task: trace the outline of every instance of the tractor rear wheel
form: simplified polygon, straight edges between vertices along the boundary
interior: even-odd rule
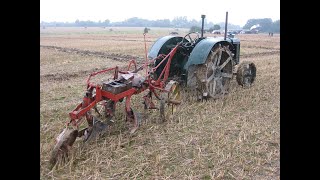
[[[222,47],[220,43],[218,46],[215,46],[208,56],[204,64],[190,66],[188,70],[188,79],[187,86],[196,89],[197,93],[198,99],[209,98],[207,97],[214,98],[218,98],[227,93],[228,93],[230,82],[233,76],[233,69],[234,63],[232,59],[232,53],[229,48],[229,46],[223,46]]]

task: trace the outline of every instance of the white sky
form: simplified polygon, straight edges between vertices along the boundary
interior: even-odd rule
[[[208,22],[218,23],[225,21],[225,12],[229,11],[228,22],[234,24],[244,26],[248,19],[257,18],[270,18],[274,21],[280,19],[280,0],[40,0],[40,22],[43,21],[49,22],[53,21],[68,22],[73,22],[77,19],[81,20],[102,21],[108,19],[112,22],[121,21],[133,17],[137,17],[150,20],[165,19],[172,19],[178,16],[187,16],[188,20],[194,19],[201,20],[201,14],[205,14]]]

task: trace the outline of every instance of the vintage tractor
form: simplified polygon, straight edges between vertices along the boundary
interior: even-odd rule
[[[230,35],[227,38],[227,26],[228,14],[227,12],[225,31],[224,37],[212,38],[214,37],[203,37],[205,15],[202,15],[202,26],[201,35],[196,32],[187,33],[184,37],[171,35],[162,37],[157,40],[146,54],[145,62],[138,68],[135,60],[131,60],[128,66],[125,70],[121,70],[117,67],[107,69],[97,72],[91,73],[87,80],[87,88],[82,101],[69,114],[70,118],[67,122],[65,128],[56,139],[56,144],[53,149],[50,160],[51,165],[54,165],[60,157],[65,157],[75,141],[77,137],[83,137],[83,141],[86,142],[97,137],[101,132],[105,132],[113,121],[115,113],[116,104],[125,100],[125,111],[130,133],[134,133],[139,126],[140,122],[138,114],[134,112],[130,105],[131,96],[145,91],[147,93],[143,97],[144,109],[158,109],[160,113],[160,119],[165,120],[173,113],[182,100],[180,90],[183,87],[192,91],[197,100],[212,99],[218,98],[228,93],[230,81],[235,76],[239,85],[246,87],[250,87],[255,80],[256,72],[256,66],[251,62],[243,62],[239,64],[240,46],[240,40]],[[106,74],[112,72],[112,78],[108,80],[97,83],[91,82],[91,78],[99,74]],[[87,126],[81,129],[80,126],[86,118]],[[159,101],[158,106],[153,102],[154,98]]]

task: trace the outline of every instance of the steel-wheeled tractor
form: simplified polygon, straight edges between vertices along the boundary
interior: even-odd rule
[[[201,34],[194,32],[189,33],[184,36],[170,35],[159,38],[152,46],[146,55],[145,60],[139,68],[135,60],[130,60],[127,69],[121,69],[117,67],[106,69],[96,72],[90,74],[87,80],[86,90],[82,102],[77,105],[69,114],[70,118],[67,122],[65,128],[56,139],[56,143],[53,149],[50,161],[51,165],[54,165],[60,157],[65,157],[68,153],[73,144],[78,137],[82,137],[85,143],[97,137],[102,132],[106,131],[113,121],[117,103],[125,102],[126,121],[129,126],[129,133],[134,133],[138,128],[140,124],[140,120],[137,113],[131,108],[130,104],[131,96],[144,92],[143,101],[145,109],[155,109],[160,111],[160,119],[164,121],[173,113],[182,100],[180,92],[180,88],[186,88],[194,92],[197,100],[210,99],[216,99],[228,93],[230,81],[235,77],[238,84],[245,87],[250,87],[254,82],[256,75],[256,68],[253,62],[244,62],[240,63],[239,59],[240,53],[240,40],[232,35],[227,35],[227,24],[228,14],[227,12],[225,31],[224,37],[203,37],[205,15],[201,15],[202,21],[202,27]],[[112,78],[108,80],[97,83],[92,82],[90,79],[97,75],[102,75],[108,73],[112,73]],[[86,121],[86,127],[81,129],[80,125]],[[155,105],[154,100],[160,102]]]

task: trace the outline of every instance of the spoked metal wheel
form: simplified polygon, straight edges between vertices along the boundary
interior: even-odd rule
[[[163,92],[161,93],[160,108],[160,117],[162,121],[166,121],[167,120],[176,112],[177,108],[177,107],[181,102],[181,95],[180,86],[178,82],[172,80],[166,85],[165,90],[168,92]]]
[[[200,65],[190,67],[188,71],[188,87],[192,86],[197,90],[198,94],[198,99],[210,97],[215,99],[220,97],[227,93],[228,93],[230,82],[233,76],[233,69],[234,63],[232,59],[232,54],[228,46],[222,46],[220,45],[215,47],[211,51],[205,63]]]
[[[244,87],[250,87],[253,83],[255,79],[256,75],[256,68],[255,64],[251,62],[245,61],[240,64],[237,71],[237,75],[236,77],[238,84]]]

